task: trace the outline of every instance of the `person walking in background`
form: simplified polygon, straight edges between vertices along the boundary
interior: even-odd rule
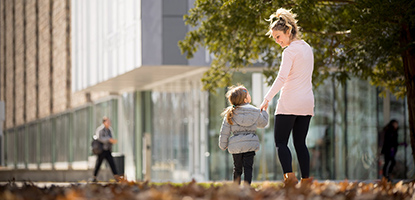
[[[384,135],[382,148],[381,152],[384,156],[383,176],[382,180],[387,181],[391,181],[390,177],[390,173],[392,172],[394,167],[396,163],[395,157],[397,152],[398,142],[398,130],[399,125],[397,120],[393,119],[383,128],[383,133]]]
[[[227,93],[226,97],[231,105],[226,108],[222,114],[224,117],[220,132],[219,141],[219,147],[223,150],[227,150],[232,154],[234,163],[233,176],[234,181],[240,184],[241,182],[241,175],[244,174],[244,181],[250,185],[252,181],[252,174],[255,152],[259,150],[260,145],[258,136],[256,134],[256,128],[264,128],[268,123],[268,114],[264,109],[263,111],[249,104],[251,101],[251,97],[247,89],[243,86],[232,86]]]
[[[271,37],[283,48],[282,59],[277,78],[265,96],[260,108],[262,110],[266,110],[270,101],[281,90],[275,114],[274,133],[274,137],[279,159],[283,169],[284,175],[284,181],[286,185],[293,185],[299,182],[292,170],[292,158],[290,150],[287,145],[291,131],[293,131],[293,141],[298,157],[301,173],[301,183],[311,183],[313,179],[309,178],[310,164],[310,158],[308,149],[305,142],[308,131],[311,118],[314,114],[314,97],[312,89],[312,76],[314,65],[314,60],[312,48],[303,40],[301,40],[299,29],[295,19],[296,15],[289,10],[280,7],[275,13],[270,15],[269,22],[270,20],[269,30],[266,35]]]
[[[96,182],[97,180],[97,175],[99,171],[101,165],[104,159],[106,159],[107,160],[109,164],[115,179],[118,181],[120,180],[120,176],[118,175],[114,160],[112,154],[111,155],[112,149],[112,145],[118,142],[117,141],[116,139],[113,139],[112,134],[113,132],[111,126],[111,122],[109,118],[107,117],[103,117],[102,124],[97,128],[95,133],[94,138],[101,142],[103,145],[103,149],[102,153],[98,154],[94,171],[93,181]]]

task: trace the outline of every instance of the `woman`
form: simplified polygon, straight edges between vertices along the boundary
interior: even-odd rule
[[[397,152],[398,142],[398,129],[399,125],[397,120],[393,119],[384,127],[383,131],[384,135],[384,141],[381,152],[384,156],[384,158],[385,162],[383,168],[383,180],[391,181],[390,177],[389,176],[393,169],[396,163],[395,157]]]
[[[262,110],[267,109],[269,103],[276,94],[281,90],[275,114],[274,133],[274,137],[280,162],[282,166],[284,174],[284,181],[286,185],[293,185],[299,182],[292,170],[292,158],[290,150],[287,145],[291,130],[293,131],[293,140],[301,171],[301,183],[307,184],[313,181],[309,178],[310,158],[309,153],[305,142],[309,126],[310,119],[314,114],[314,97],[312,89],[312,76],[314,61],[312,49],[305,41],[301,40],[299,29],[296,23],[295,15],[289,10],[281,8],[269,17],[270,25],[267,34],[273,37],[276,43],[280,45],[284,49],[282,55],[282,60],[277,78],[265,96],[260,108]]]

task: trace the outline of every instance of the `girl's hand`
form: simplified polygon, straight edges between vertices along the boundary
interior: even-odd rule
[[[262,111],[267,109],[268,107],[268,103],[270,102],[266,99],[264,99],[260,106],[260,110]]]

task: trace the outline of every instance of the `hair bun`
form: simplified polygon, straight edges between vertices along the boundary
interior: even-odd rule
[[[294,38],[295,37],[299,39],[301,39],[301,34],[299,30],[299,26],[297,25],[296,14],[292,13],[291,10],[288,10],[283,8],[279,8],[275,13],[271,14],[269,20],[265,20],[270,22],[269,27],[269,31],[265,34],[272,38],[272,33],[273,29],[283,31],[284,33],[288,31],[291,35],[290,37]]]

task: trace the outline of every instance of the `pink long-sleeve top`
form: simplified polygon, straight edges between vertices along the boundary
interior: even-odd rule
[[[270,101],[281,89],[280,96],[275,113],[275,115],[279,114],[296,115],[314,115],[314,97],[312,89],[312,75],[314,63],[313,53],[311,48],[304,40],[297,40],[291,42],[289,46],[283,51],[281,65],[276,79],[264,98]]]

